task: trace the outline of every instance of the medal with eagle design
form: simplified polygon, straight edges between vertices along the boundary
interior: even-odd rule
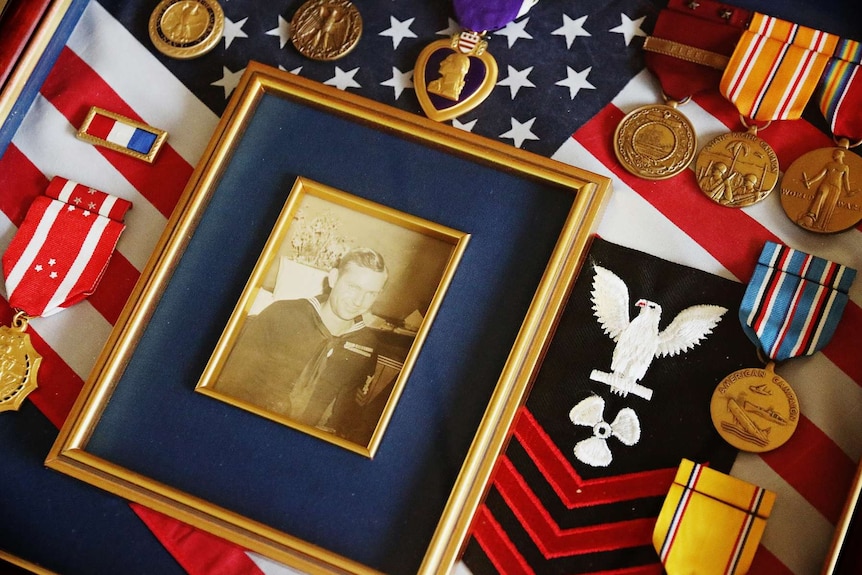
[[[304,56],[311,59],[323,61],[335,60],[348,54],[359,42],[363,28],[361,15],[355,5],[348,0],[308,0],[295,13],[290,23],[291,40],[295,48]]]

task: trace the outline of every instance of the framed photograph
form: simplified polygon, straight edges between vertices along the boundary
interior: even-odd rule
[[[470,236],[466,234],[298,177],[224,332],[196,388],[201,392],[370,457],[374,454],[449,283]]]
[[[457,558],[511,423],[610,194],[610,179],[257,63],[249,64],[110,338],[45,462],[48,466],[309,573],[448,573]],[[388,269],[381,289],[379,271],[360,266],[379,283],[361,289],[373,302],[367,312],[355,305],[345,313],[355,325],[361,315],[375,329],[381,345],[358,341],[337,353],[355,359],[378,355],[367,391],[348,378],[336,378],[353,413],[336,426],[338,397],[323,400],[324,414],[304,422],[236,389],[220,389],[219,380],[244,333],[270,307],[339,288],[342,275],[358,271],[355,263],[338,273],[341,251],[355,246],[381,253]],[[317,262],[306,281],[295,262]],[[256,379],[268,367],[242,369]],[[362,427],[364,435],[349,437],[348,427]],[[299,403],[312,401],[293,384]]]

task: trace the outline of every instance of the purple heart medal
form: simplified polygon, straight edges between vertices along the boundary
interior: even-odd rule
[[[487,98],[496,83],[498,71],[496,61],[487,50],[487,41],[485,37],[488,32],[502,28],[527,12],[539,0],[454,0],[453,5],[457,21],[463,30],[450,38],[436,41],[424,48],[417,59],[414,75],[414,87],[422,110],[431,120],[444,121],[456,117],[474,108]]]

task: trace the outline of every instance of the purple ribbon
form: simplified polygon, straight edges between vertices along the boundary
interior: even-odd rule
[[[480,32],[495,30],[502,28],[516,19],[525,0],[453,0],[453,5],[457,21],[463,27],[471,31]]]

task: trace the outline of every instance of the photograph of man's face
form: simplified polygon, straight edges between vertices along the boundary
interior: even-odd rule
[[[267,267],[252,275],[263,279],[250,292],[255,294],[231,341],[211,379],[201,383],[221,398],[316,435],[327,434],[360,446],[369,445],[393,396],[397,398],[402,372],[452,256],[455,243],[417,230],[415,225],[400,225],[315,196],[306,196],[295,212]]]

